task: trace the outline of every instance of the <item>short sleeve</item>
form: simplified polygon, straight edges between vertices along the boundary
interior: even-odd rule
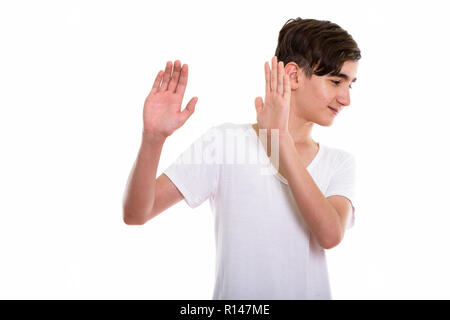
[[[195,141],[167,168],[163,172],[175,185],[183,195],[186,202],[191,208],[195,208],[214,195],[217,187],[218,171],[218,162],[216,158],[218,154],[219,144],[219,132],[217,127],[212,127]]]
[[[355,215],[355,206],[354,208],[355,198],[356,162],[353,155],[349,155],[341,164],[332,176],[324,197],[328,197],[334,195],[338,195],[343,196],[350,200],[352,207],[352,214],[348,219],[346,229],[350,228],[354,225]]]

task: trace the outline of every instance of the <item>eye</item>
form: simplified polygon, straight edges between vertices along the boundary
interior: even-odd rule
[[[339,85],[341,82],[337,80],[331,80],[331,82],[332,82],[336,85],[334,86],[339,86]],[[351,89],[352,87],[350,84],[349,88]]]

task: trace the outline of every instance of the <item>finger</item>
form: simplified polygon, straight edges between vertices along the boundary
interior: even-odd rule
[[[291,89],[289,76],[286,72],[284,75],[284,90],[283,97],[290,99]]]
[[[162,71],[159,71],[155,79],[153,86],[151,90],[151,92],[158,92],[160,87],[160,85],[163,75],[164,71],[160,70]]]
[[[271,91],[277,92],[277,58],[275,55],[272,59],[272,69],[270,75],[271,73]]]
[[[184,109],[180,114],[181,121],[180,119],[181,125],[182,125],[186,122],[189,117],[193,114],[195,110],[195,106],[199,98],[195,97],[191,99]]]
[[[269,62],[266,61],[264,64],[264,77],[266,81],[266,93],[269,93],[270,91],[270,69]]]
[[[161,86],[161,91],[165,91],[167,90],[169,81],[170,81],[172,69],[172,62],[170,61],[169,60],[166,64],[165,72],[163,78],[163,82]]]
[[[256,99],[255,97],[255,108],[258,115],[262,110],[263,108],[263,101],[261,97],[257,97]]]
[[[175,90],[179,80],[181,67],[181,62],[178,60],[176,60],[174,64],[174,67],[173,74],[169,82],[168,87],[168,91],[171,92],[175,92]]]
[[[283,84],[284,68],[283,63],[281,60],[278,64],[278,75],[277,73],[278,81],[277,91],[281,96],[283,93]]]
[[[181,69],[180,77],[176,88],[175,93],[181,95],[183,97],[186,89],[188,78],[188,65],[186,64],[185,63]]]
[[[266,86],[265,87],[266,93],[269,93],[271,91],[270,74],[270,69],[269,62],[265,62],[264,69],[265,67],[265,82]]]

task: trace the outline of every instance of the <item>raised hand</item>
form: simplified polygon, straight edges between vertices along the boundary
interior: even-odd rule
[[[181,107],[183,98],[187,84],[188,76],[188,65],[184,64],[181,68],[180,60],[176,60],[174,64],[173,73],[172,72],[172,62],[168,61],[166,65],[165,71],[159,71],[157,75],[150,93],[145,101],[143,115],[143,129],[146,134],[159,139],[164,139],[171,135],[174,131],[183,125],[189,117],[193,114],[198,98],[193,97],[182,112]]]
[[[275,55],[272,59],[272,70],[271,70],[268,62],[265,63],[265,90],[266,90],[264,103],[261,97],[257,97],[255,100],[255,106],[257,114],[257,120],[259,129],[278,129],[280,135],[284,134],[288,134],[288,124],[290,104],[290,99],[291,89],[288,76],[285,72],[283,62],[277,62],[277,58]],[[271,130],[266,130],[269,135]]]

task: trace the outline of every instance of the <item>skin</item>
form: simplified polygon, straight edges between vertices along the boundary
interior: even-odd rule
[[[180,61],[176,60],[174,64],[172,73],[172,61],[166,63],[165,71],[159,71],[154,82],[152,89],[145,101],[143,115],[143,130],[144,136],[158,140],[164,140],[176,130],[181,127],[194,112],[198,98],[194,97],[190,100],[183,111],[181,111],[181,106],[188,80],[188,64],[182,66]]]
[[[125,223],[131,225],[139,225],[143,224],[160,212],[169,207],[181,199],[182,195],[164,175],[156,180],[157,169],[162,149],[167,137],[184,124],[194,111],[198,98],[194,97],[189,101],[183,111],[181,111],[182,103],[188,80],[188,64],[181,66],[181,62],[177,59],[173,65],[171,61],[166,62],[165,71],[159,71],[156,77],[152,88],[144,103],[143,118],[143,128],[141,144],[139,151],[128,180],[123,201],[123,218]]]
[[[330,126],[336,116],[329,107],[336,109],[339,113],[343,107],[350,105],[350,85],[356,80],[357,62],[346,61],[340,71],[346,79],[335,76],[313,76],[309,79],[295,63],[289,63],[284,69],[283,62],[277,62],[277,57],[272,57],[272,71],[266,61],[265,68],[266,92],[264,103],[261,97],[255,98],[255,107],[257,114],[257,122],[253,128],[271,130],[276,128],[279,132],[279,172],[286,178],[297,205],[309,228],[320,245],[324,248],[329,249],[340,243],[344,236],[346,223],[351,209],[351,202],[343,196],[336,195],[325,198],[306,168],[317,153],[315,143],[311,137],[311,130],[314,123],[325,126]],[[269,145],[266,150],[271,150]]]
[[[310,135],[313,123],[326,126],[332,125],[335,115],[327,106],[340,110],[350,104],[349,86],[356,74],[357,63],[349,62],[343,65],[341,72],[347,74],[347,80],[329,76],[307,78],[295,63],[290,63],[284,68],[282,62],[278,63],[275,56],[272,60],[272,70],[265,63],[266,93],[264,103],[261,97],[256,98],[257,123],[255,129],[260,128],[278,129],[280,134],[280,172],[287,180],[298,207],[312,233],[322,247],[328,249],[337,245],[343,238],[347,218],[351,208],[349,200],[341,196],[332,196],[325,198],[306,169],[306,165],[315,154],[315,144]],[[181,106],[187,83],[188,73],[187,65],[182,66],[177,59],[172,70],[172,62],[167,62],[165,70],[158,73],[151,91],[145,102],[143,117],[144,123],[141,147],[129,178],[124,199],[124,221],[128,224],[142,224],[173,204],[181,200],[183,196],[170,181],[163,176],[155,180],[161,150],[166,138],[185,123],[188,118],[193,114],[197,98],[192,98],[181,112]],[[159,190],[158,197],[155,190]]]
[[[305,154],[305,158],[312,159],[318,150],[318,144],[311,137],[313,125],[318,124],[322,126],[331,126],[336,116],[328,107],[329,106],[337,110],[339,115],[343,108],[350,105],[350,95],[351,85],[356,79],[358,62],[345,61],[339,73],[347,75],[348,79],[330,75],[320,76],[313,75],[308,79],[302,69],[294,62],[290,62],[284,67],[283,62],[278,62],[276,55],[272,59],[272,72],[267,61],[264,66],[265,70],[266,90],[265,103],[260,96],[255,99],[255,105],[258,122],[252,125],[256,132],[260,128],[280,129],[280,135],[289,134],[292,138],[299,152]],[[265,106],[270,107],[262,112]]]

